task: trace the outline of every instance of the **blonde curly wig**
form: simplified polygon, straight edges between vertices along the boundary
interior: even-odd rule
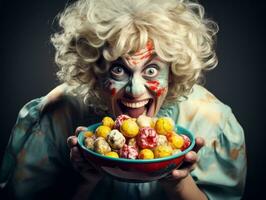
[[[56,53],[55,60],[59,68],[57,75],[59,80],[75,87],[75,91],[84,97],[87,102],[93,103],[93,100],[99,102],[99,87],[97,83],[97,77],[105,70],[100,65],[101,60],[112,61],[124,55],[134,53],[139,49],[144,48],[148,40],[152,40],[154,45],[155,51],[160,58],[165,61],[171,63],[171,68],[169,90],[166,100],[170,101],[178,99],[185,96],[190,92],[193,85],[201,80],[202,72],[213,68],[217,65],[217,60],[216,55],[213,49],[215,38],[218,28],[215,22],[205,18],[204,13],[204,8],[197,1],[181,0],[79,0],[68,6],[58,17],[60,26],[63,30],[51,36],[51,40],[56,49]]]

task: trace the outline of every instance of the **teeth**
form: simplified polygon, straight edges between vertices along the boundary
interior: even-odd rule
[[[134,103],[127,102],[122,100],[122,104],[123,104],[128,107],[133,108],[139,108],[145,106],[149,101],[150,100],[145,100],[140,102]]]

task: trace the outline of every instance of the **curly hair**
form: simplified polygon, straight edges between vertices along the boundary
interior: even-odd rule
[[[105,59],[107,62],[115,60],[121,56],[134,53],[139,49],[144,48],[149,39],[153,42],[156,54],[164,61],[171,63],[169,90],[167,95],[166,100],[171,101],[176,100],[189,94],[193,85],[201,80],[204,71],[214,68],[217,64],[217,60],[214,48],[215,36],[218,31],[218,27],[216,23],[206,18],[204,13],[204,8],[197,1],[180,0],[78,0],[67,7],[63,12],[58,15],[59,23],[62,30],[52,35],[51,40],[56,50],[55,60],[59,68],[57,75],[60,81],[65,82],[75,87],[79,94],[83,96],[86,101],[90,102],[95,101],[99,102],[99,89],[96,79],[104,70],[99,64],[101,59]]]

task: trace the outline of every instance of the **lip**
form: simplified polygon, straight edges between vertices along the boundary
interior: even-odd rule
[[[134,109],[134,108],[126,106],[125,104],[129,103],[131,104],[135,104],[143,102],[148,102],[144,104],[146,105],[142,105],[146,108],[146,111],[144,112],[147,116],[151,116],[152,117],[154,113],[155,109],[154,111],[156,104],[155,106],[156,102],[153,98],[148,98],[140,100],[134,100],[128,99],[122,98],[124,99],[118,99],[117,102],[117,107],[119,110],[121,114],[127,114],[124,110],[126,109],[124,108],[129,109]]]

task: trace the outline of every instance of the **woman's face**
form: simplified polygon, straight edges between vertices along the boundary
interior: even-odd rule
[[[165,99],[168,89],[169,63],[163,62],[154,52],[153,46],[148,43],[146,48],[137,51],[134,55],[122,57],[110,63],[109,69],[104,79],[104,89],[105,97],[109,99],[109,106],[112,110],[114,115],[117,116],[121,114],[126,114],[132,117],[136,118],[141,115],[146,115],[152,117],[156,115],[162,104]]]

